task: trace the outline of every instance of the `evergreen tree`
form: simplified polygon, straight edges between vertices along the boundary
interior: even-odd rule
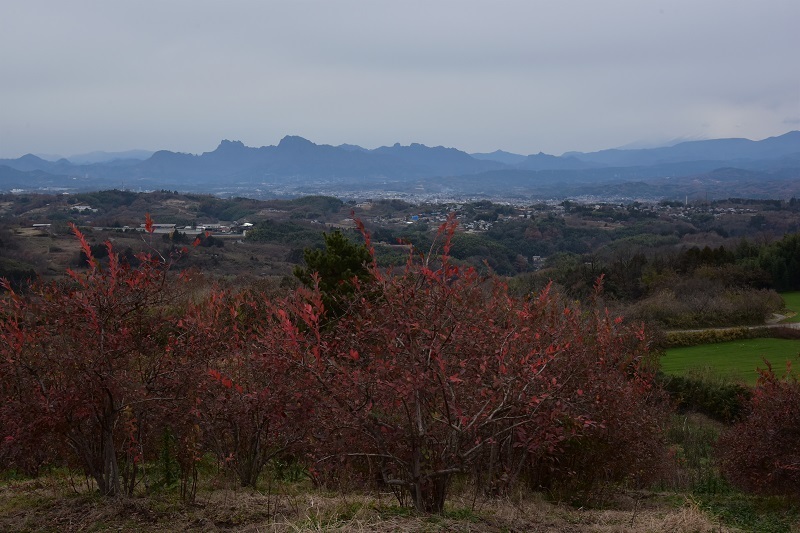
[[[366,245],[353,243],[339,229],[329,233],[323,233],[325,249],[307,249],[303,252],[306,267],[296,266],[293,273],[305,286],[314,287],[313,274],[317,274],[319,278],[319,286],[325,308],[329,318],[339,318],[346,310],[349,298],[353,295],[357,284],[369,281],[373,278],[368,266],[372,261],[372,256]]]

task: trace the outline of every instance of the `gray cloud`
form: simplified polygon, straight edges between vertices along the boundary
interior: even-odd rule
[[[370,147],[397,142],[455,146],[472,152],[501,148],[522,153],[601,149],[643,140],[727,136],[765,137],[786,131],[786,117],[800,116],[800,76],[794,55],[800,47],[800,4],[793,0],[749,2],[669,0],[459,1],[275,1],[147,0],[125,3],[101,1],[16,0],[0,4],[0,126],[0,157],[14,157],[27,152],[72,153],[96,149],[163,148],[193,152],[212,150],[221,137],[239,139],[250,145],[274,144],[285,134],[299,134],[321,143],[357,143]]]

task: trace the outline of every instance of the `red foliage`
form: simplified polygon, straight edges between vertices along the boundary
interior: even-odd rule
[[[193,304],[173,299],[178,284],[167,277],[167,262],[142,254],[137,268],[121,262],[109,244],[109,263],[101,265],[76,229],[90,268],[84,273],[71,272],[69,283],[39,283],[25,297],[12,292],[2,301],[0,339],[0,462],[34,470],[41,462],[64,457],[67,448],[107,496],[133,491],[138,464],[156,456],[158,435],[174,434],[184,475],[196,473],[195,463],[208,450],[236,472],[243,485],[254,485],[267,460],[284,452],[314,457],[313,472],[335,471],[355,479],[365,469],[423,512],[442,511],[450,478],[457,473],[471,474],[478,487],[501,492],[525,478],[535,487],[553,488],[563,479],[586,491],[598,483],[639,476],[646,464],[659,458],[663,403],[652,383],[648,340],[643,331],[597,309],[565,304],[548,289],[529,301],[512,298],[501,281],[452,264],[448,255],[455,224],[452,220],[440,228],[440,256],[411,257],[401,273],[382,272],[372,260],[368,278],[354,278],[345,311],[334,319],[326,318],[318,275],[311,290],[303,287],[284,298],[265,302],[263,294],[214,291]]]
[[[783,377],[777,375],[766,360],[766,369],[760,370],[760,376],[751,398],[748,415],[744,420],[734,425],[720,439],[717,450],[720,458],[722,472],[729,481],[743,489],[766,494],[797,494],[800,488],[800,385],[789,364]]]
[[[450,262],[446,254],[455,225],[452,221],[440,229],[445,253],[435,265],[430,257],[419,262],[410,261],[401,275],[386,275],[374,268],[374,285],[360,288],[350,313],[341,318],[336,326],[318,333],[319,360],[306,363],[326,400],[316,407],[321,466],[343,456],[367,460],[387,484],[406,492],[419,511],[441,511],[450,475],[474,470],[480,465],[487,484],[513,484],[529,461],[553,456],[580,437],[611,433],[629,422],[644,422],[657,433],[658,423],[650,422],[645,407],[653,376],[642,367],[648,348],[642,332],[629,330],[607,316],[587,314],[561,304],[548,290],[532,301],[515,301],[497,280],[484,281],[471,269],[463,270]],[[636,415],[615,415],[614,408]],[[638,430],[628,429],[628,437]]]
[[[298,328],[289,321],[284,310],[248,292],[233,295],[214,291],[210,298],[191,308],[180,324],[190,345],[203,352],[208,370],[194,382],[196,401],[192,413],[202,432],[205,445],[216,454],[219,460],[235,471],[242,485],[255,487],[260,473],[268,460],[277,455],[287,453],[293,445],[302,439],[311,407],[311,398],[304,394],[303,376],[293,364],[292,353],[300,348]],[[202,334],[202,342],[197,342],[192,338]]]
[[[36,435],[56,447],[69,448],[88,474],[96,480],[102,494],[113,495],[122,493],[120,460],[134,462],[140,454],[131,443],[141,440],[151,426],[153,404],[165,404],[176,395],[175,383],[181,380],[183,362],[172,348],[173,324],[169,306],[175,291],[167,281],[167,265],[147,255],[139,255],[140,264],[136,269],[122,262],[109,243],[109,262],[102,266],[92,255],[90,247],[79,231],[73,228],[90,265],[85,273],[70,272],[70,282],[36,283],[24,297],[16,294],[6,285],[9,295],[3,302],[0,352],[3,362],[1,426],[6,440],[15,444],[7,453],[13,462],[40,448]],[[126,481],[133,483],[133,470]]]

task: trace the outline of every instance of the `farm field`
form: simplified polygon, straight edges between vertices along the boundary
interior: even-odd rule
[[[787,309],[795,312],[795,315],[787,318],[782,322],[800,322],[800,292],[789,292],[779,294],[784,299]]]
[[[783,339],[761,338],[720,343],[668,349],[661,361],[662,369],[666,374],[683,375],[692,369],[708,367],[715,373],[751,385],[756,383],[758,367],[765,367],[762,358],[768,359],[777,373],[781,374],[787,360],[794,360],[800,352],[800,341]]]

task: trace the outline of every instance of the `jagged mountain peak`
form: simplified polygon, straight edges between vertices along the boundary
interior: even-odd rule
[[[287,135],[281,139],[278,145],[279,148],[307,148],[317,146],[316,144],[300,136],[292,135]]]

